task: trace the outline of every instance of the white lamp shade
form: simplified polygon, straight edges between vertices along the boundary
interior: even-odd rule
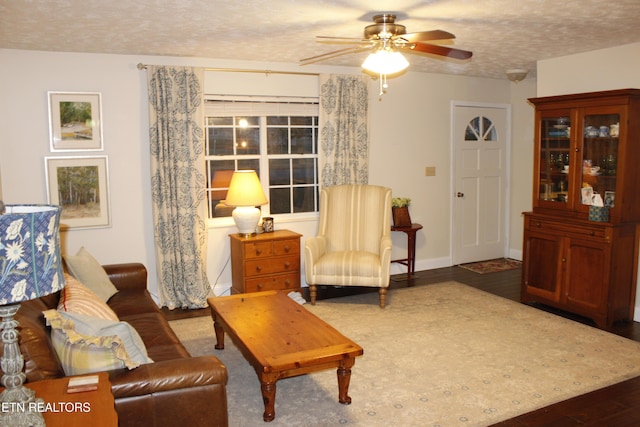
[[[229,185],[229,189],[224,203],[229,206],[235,206],[232,216],[240,234],[249,235],[255,233],[257,225],[260,219],[261,213],[257,206],[268,203],[267,199],[262,189],[261,184],[255,171],[251,170],[242,170],[234,172]]]
[[[224,203],[228,206],[238,207],[239,206],[251,206],[253,207],[269,203],[262,189],[261,184],[255,171],[251,170],[240,170],[234,172],[229,185],[229,189]]]
[[[380,49],[375,52],[370,54],[365,60],[362,65],[362,68],[373,73],[383,75],[394,74],[405,70],[409,65],[409,63],[403,55],[399,52],[386,49]]]

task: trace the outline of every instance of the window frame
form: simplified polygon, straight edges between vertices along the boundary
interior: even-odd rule
[[[207,179],[205,190],[207,199],[207,217],[209,226],[227,226],[235,224],[231,216],[217,217],[209,217],[211,206],[209,180],[211,175],[209,160],[226,160],[233,161],[236,167],[239,160],[258,159],[259,169],[259,176],[263,189],[270,203],[261,207],[262,217],[271,216],[282,222],[317,220],[319,213],[320,172],[319,167],[319,98],[315,97],[300,98],[288,97],[274,97],[219,96],[205,95],[205,114],[204,119],[205,147],[206,151],[209,126],[208,117],[233,117],[232,129],[236,130],[237,124],[236,119],[240,117],[258,117],[259,135],[259,154],[241,155],[235,153],[231,155],[211,155],[205,151],[205,172]],[[270,188],[280,187],[276,185],[269,186],[269,161],[273,159],[295,159],[298,158],[314,158],[315,176],[315,183],[304,185],[317,188],[314,195],[314,211],[282,213],[271,213]],[[293,153],[277,154],[268,154],[267,134],[269,129],[267,122],[268,116],[304,117],[315,116],[315,121],[311,126],[315,128],[315,153],[297,155]],[[289,122],[286,127],[289,133],[289,144],[291,141],[291,129],[298,127]],[[293,190],[296,186],[292,180],[290,184],[281,187]],[[304,105],[299,113],[291,105]],[[219,108],[211,108],[216,101],[224,101],[217,103],[224,111]],[[286,106],[280,111],[277,106]],[[293,174],[292,164],[289,174]]]

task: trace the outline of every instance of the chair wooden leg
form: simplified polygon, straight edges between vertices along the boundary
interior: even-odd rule
[[[317,286],[315,285],[309,285],[309,289],[310,299],[311,305],[315,305],[317,296]]]
[[[380,308],[384,308],[385,306],[386,300],[387,288],[381,288],[383,287],[379,288],[380,307]]]

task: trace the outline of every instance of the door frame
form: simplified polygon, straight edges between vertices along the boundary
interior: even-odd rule
[[[455,123],[454,116],[457,107],[469,107],[480,108],[501,109],[505,111],[506,115],[506,142],[505,186],[504,223],[504,244],[503,253],[506,258],[509,254],[510,229],[511,183],[511,148],[512,108],[511,104],[464,101],[457,101],[453,100],[450,106],[450,214],[450,255],[451,265],[458,265],[455,252],[455,242],[456,236],[455,231],[456,179]]]

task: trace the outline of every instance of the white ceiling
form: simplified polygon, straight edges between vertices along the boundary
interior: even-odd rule
[[[372,16],[381,12],[395,12],[398,17],[396,22],[406,26],[408,32],[441,29],[457,35],[453,47],[473,51],[473,58],[466,62],[439,59],[419,54],[408,55],[412,71],[458,74],[505,79],[505,70],[511,68],[527,68],[533,76],[537,60],[621,45],[640,41],[640,0],[432,0],[428,1],[406,0],[133,0],[0,0],[0,48],[74,52],[197,57],[294,63],[304,58],[339,49],[345,46],[317,42],[315,36],[361,37],[364,26],[370,25]],[[321,63],[329,65],[359,66],[367,53],[345,55]]]

